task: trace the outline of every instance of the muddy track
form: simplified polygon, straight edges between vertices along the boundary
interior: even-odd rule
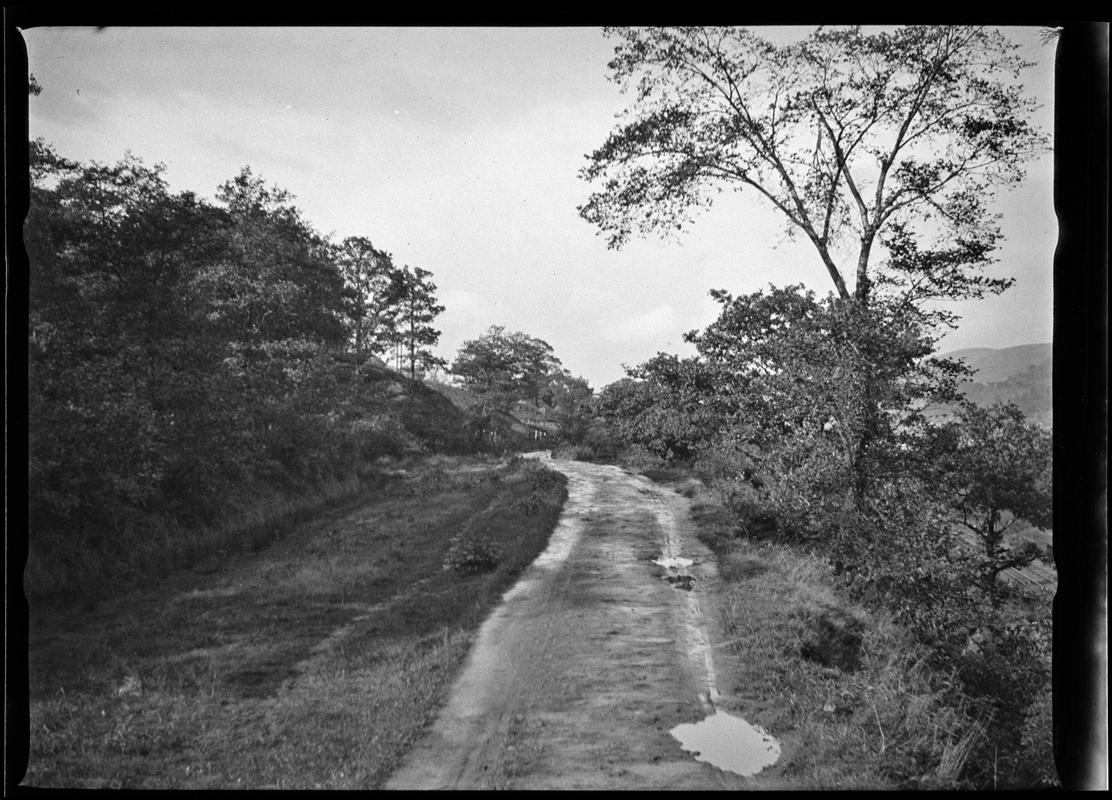
[[[547,464],[569,476],[569,498],[548,549],[538,558],[484,624],[448,702],[423,740],[416,743],[386,786],[393,789],[681,789],[772,788],[777,782],[774,769],[747,778],[696,760],[670,734],[671,728],[729,708],[731,700],[713,644],[718,638],[712,606],[715,575],[711,554],[694,537],[685,498],[616,467],[550,459]],[[694,564],[678,572],[651,564],[663,555],[694,559]],[[695,581],[667,581],[681,572]]]

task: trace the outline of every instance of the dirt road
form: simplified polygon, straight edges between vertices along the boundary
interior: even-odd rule
[[[386,788],[611,789],[682,789],[780,788],[774,767],[747,778],[695,760],[670,733],[673,728],[731,708],[731,690],[718,652],[711,592],[716,576],[711,554],[694,537],[684,497],[616,467],[549,459],[549,465],[569,476],[569,500],[548,548],[534,563],[483,626],[448,703],[423,741],[417,743]],[[687,569],[666,569],[651,563],[665,555],[694,559]],[[676,580],[681,573],[695,581]]]

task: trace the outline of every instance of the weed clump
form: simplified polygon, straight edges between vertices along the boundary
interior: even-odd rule
[[[816,614],[809,616],[805,623],[805,633],[800,649],[800,655],[806,660],[814,662],[823,666],[836,668],[843,672],[854,672],[859,669],[861,660],[864,626],[863,622],[838,608],[824,608]]]
[[[466,531],[453,537],[451,545],[445,557],[444,569],[462,572],[486,572],[495,569],[501,562],[503,555],[502,550],[486,536],[481,533],[467,532]]]
[[[737,582],[756,577],[768,571],[769,567],[768,563],[759,558],[745,556],[732,552],[726,552],[719,557],[719,575],[726,580],[732,582]]]

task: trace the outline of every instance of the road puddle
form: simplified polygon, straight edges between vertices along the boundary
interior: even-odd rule
[[[674,511],[663,505],[657,513],[659,523],[666,537],[664,553],[651,563],[670,570],[664,577],[673,587],[688,590],[686,632],[688,654],[696,670],[703,672],[705,692],[699,696],[707,716],[701,722],[680,724],[671,730],[671,734],[680,744],[683,750],[692,754],[696,761],[704,762],[722,770],[749,777],[776,763],[781,755],[780,743],[764,729],[754,725],[741,718],[717,710],[715,703],[720,696],[712,650],[705,619],[696,593],[692,591],[696,579],[684,571],[696,562],[679,555],[682,544]]]
[[[675,556],[662,557],[651,562],[655,565],[670,569],[679,569],[689,567],[694,564],[694,560],[692,559]]]
[[[692,754],[696,760],[708,763],[720,769],[744,776],[750,776],[775,763],[780,758],[780,743],[765,730],[742,719],[723,712],[717,711],[700,722],[680,724],[671,730],[671,735],[679,741],[682,749]]]
[[[696,577],[680,571],[686,569],[694,564],[693,559],[673,555],[663,556],[650,562],[654,565],[668,569],[671,573],[663,576],[666,581],[675,588],[692,591]]]

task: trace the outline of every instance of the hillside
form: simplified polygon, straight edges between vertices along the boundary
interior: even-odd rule
[[[471,416],[438,391],[389,368],[369,362],[359,367],[364,389],[358,403],[358,412],[365,420],[364,425],[378,433],[382,440],[378,443],[387,453],[398,454],[405,452],[434,452],[463,453],[476,449],[479,445]]]
[[[1003,381],[1025,371],[1030,367],[1050,362],[1052,358],[1052,343],[1038,343],[997,349],[991,348],[970,348],[951,351],[941,354],[943,357],[961,359],[975,371],[974,380],[982,385]]]
[[[1000,402],[1015,402],[1030,420],[1050,428],[1053,420],[1052,397],[1052,343],[1039,343],[998,349],[988,348],[970,348],[942,353],[944,357],[960,359],[974,370],[973,380],[964,382],[959,387],[966,398],[979,405],[985,406]]]

